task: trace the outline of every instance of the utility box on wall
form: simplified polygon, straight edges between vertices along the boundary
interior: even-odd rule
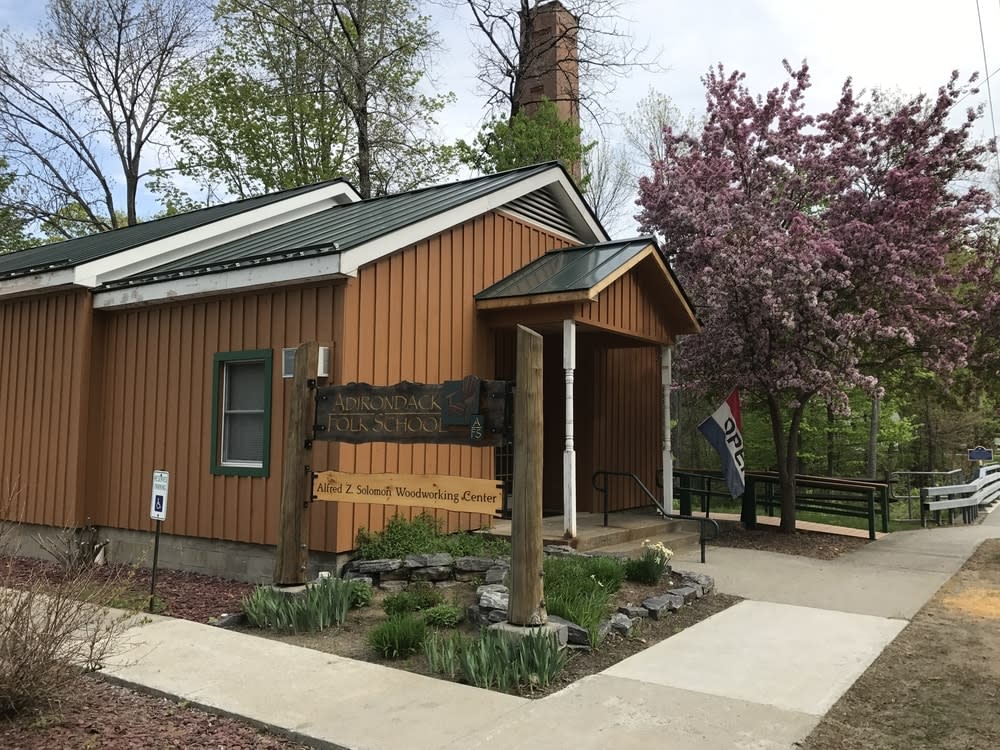
[[[282,378],[291,378],[294,374],[294,364],[296,347],[282,348]],[[316,378],[328,378],[330,366],[330,347],[321,346],[319,349],[319,355]]]

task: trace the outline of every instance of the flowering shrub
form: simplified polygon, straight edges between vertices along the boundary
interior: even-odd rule
[[[661,542],[652,543],[648,540],[644,540],[641,558],[627,561],[625,565],[625,575],[628,580],[649,585],[658,583],[668,568],[668,564],[674,553]]]

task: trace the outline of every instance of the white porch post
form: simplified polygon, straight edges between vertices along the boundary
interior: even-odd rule
[[[564,534],[568,538],[573,539],[577,536],[576,513],[576,460],[574,442],[574,385],[576,338],[575,320],[563,320],[563,365],[565,373],[565,445],[563,457]]]
[[[663,394],[663,441],[662,446],[663,504],[664,510],[669,512],[673,510],[673,468],[671,426],[671,400],[670,396],[672,381],[672,346],[663,346],[661,350],[661,382]]]

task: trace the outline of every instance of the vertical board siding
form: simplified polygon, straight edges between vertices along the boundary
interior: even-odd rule
[[[596,301],[580,305],[578,320],[613,330],[636,335],[648,339],[666,342],[670,337],[668,322],[662,301],[657,299],[656,294],[642,278],[643,270],[648,267],[645,261],[603,290]]]
[[[79,292],[16,299],[0,303],[0,517],[47,525],[74,527],[86,522],[83,503],[85,478],[86,412],[91,331],[89,295]]]
[[[594,402],[594,470],[628,471],[636,474],[652,493],[657,494],[655,481],[661,455],[662,435],[662,390],[660,386],[659,348],[651,347],[596,350],[594,357],[594,376],[596,395]],[[610,510],[619,510],[643,506],[649,503],[628,479],[608,478]],[[601,496],[594,491],[591,502],[594,512],[600,511]]]
[[[145,530],[154,528],[148,512],[149,485],[154,468],[170,471],[170,504],[163,531],[173,534],[268,544],[276,543],[281,481],[282,452],[291,381],[281,378],[281,348],[314,339],[327,346],[334,343],[336,287],[328,284],[247,293],[226,297],[97,314],[103,375],[92,391],[100,405],[93,418],[91,432],[98,478],[91,492],[89,509],[98,525]],[[210,474],[212,358],[218,352],[271,348],[273,356],[270,476],[264,479]],[[333,550],[332,516],[321,506],[311,508],[311,546],[318,550]],[[319,442],[314,450],[317,461],[328,462],[331,450]]]
[[[473,295],[549,250],[565,246],[565,239],[505,216],[489,213],[366,266],[344,286],[344,335],[338,351],[340,380],[387,384],[404,380],[433,383],[469,375],[494,376],[493,332],[476,316]],[[394,471],[493,478],[493,449],[459,446],[375,444],[339,447],[336,467],[348,472],[371,473]],[[352,549],[359,528],[380,529],[397,507],[357,503],[336,503],[336,550]],[[489,515],[436,511],[448,531],[488,526]],[[421,509],[400,509],[403,516],[412,517]]]

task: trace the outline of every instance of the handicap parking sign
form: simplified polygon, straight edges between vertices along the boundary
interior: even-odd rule
[[[169,477],[168,471],[153,471],[152,493],[150,509],[150,516],[153,520],[162,521],[166,519]]]

